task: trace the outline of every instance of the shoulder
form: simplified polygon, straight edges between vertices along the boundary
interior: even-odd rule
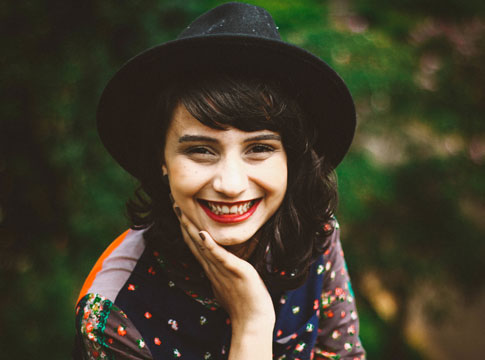
[[[139,332],[126,315],[115,303],[116,298],[127,280],[131,275],[145,249],[145,245],[143,237],[143,231],[128,230],[119,236],[108,246],[97,260],[86,279],[80,292],[76,309],[76,331],[75,346],[73,355],[77,359],[99,359],[118,358],[151,359],[150,351],[145,347],[144,341]]]
[[[78,303],[87,293],[98,294],[102,294],[105,298],[114,300],[122,287],[130,276],[137,263],[145,249],[145,243],[143,237],[143,231],[130,230],[126,231],[115,239],[106,249],[98,259],[86,279],[78,297]]]
[[[118,307],[109,299],[99,294],[89,293],[81,298],[76,308],[76,337],[74,353],[76,358],[102,359],[117,358],[144,359],[152,359],[151,354],[138,330],[122,310]]]
[[[353,292],[351,287],[342,245],[340,239],[340,227],[336,219],[334,219],[332,232],[330,232],[328,246],[321,258],[322,263],[321,263],[319,268],[323,275],[323,285],[324,291],[328,291],[332,289],[339,293],[342,287],[348,290],[353,297]]]
[[[319,272],[323,275],[323,285],[319,307],[319,327],[317,341],[315,349],[315,358],[320,359],[338,358],[343,359],[365,359],[365,351],[362,346],[359,337],[359,323],[354,295],[340,239],[340,228],[335,219],[333,232],[330,234],[329,245],[322,257],[322,263],[319,268]]]
[[[332,263],[338,261],[342,261],[344,256],[340,239],[340,226],[338,222],[334,216],[332,219],[323,226],[323,230],[326,234],[327,238],[327,246],[322,256],[323,260],[326,264],[324,265],[328,266]],[[330,261],[330,264],[327,263]]]

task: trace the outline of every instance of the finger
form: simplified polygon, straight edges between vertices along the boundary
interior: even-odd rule
[[[207,272],[211,270],[205,268],[205,265],[211,264],[212,271],[217,271],[221,275],[228,271],[234,275],[235,274],[242,276],[244,271],[248,271],[247,266],[252,267],[250,264],[228,251],[217,243],[208,232],[199,230],[181,211],[174,203],[174,210],[179,218],[183,229],[190,240],[184,239],[194,254]]]
[[[227,270],[221,263],[214,259],[210,252],[205,246],[205,239],[209,239],[218,247],[219,247],[213,240],[207,232],[201,236],[194,224],[182,213],[180,211],[180,215],[179,219],[181,224],[181,230],[184,236],[184,240],[189,248],[202,266],[206,275],[211,283],[219,282],[221,277],[228,277],[229,274]],[[202,237],[206,238],[202,239]]]
[[[199,234],[204,244],[206,250],[204,253],[209,262],[216,267],[220,272],[224,271],[228,271],[232,274],[241,275],[248,269],[248,267],[252,268],[252,266],[246,261],[240,258],[229,251],[217,243],[207,231],[201,230]]]
[[[185,233],[191,241],[194,245],[195,244],[200,253],[203,253],[206,248],[201,240],[199,233],[199,229],[193,224],[193,222],[188,219],[186,215],[181,212],[179,208],[176,208],[179,210],[175,210],[180,214],[179,216],[179,220]]]
[[[174,202],[173,208],[180,222],[181,229],[182,235],[184,241],[198,261],[203,267],[206,271],[207,261],[203,254],[203,250],[201,247],[192,237],[193,236],[188,229],[191,223],[183,214],[178,206]]]
[[[200,255],[205,263],[214,265],[212,267],[216,268],[219,275],[223,275],[224,271],[230,270],[234,271],[236,267],[231,265],[230,259],[235,256],[215,242],[211,235],[206,231],[200,231],[182,212],[179,218],[183,227],[190,239],[195,245],[199,255]]]
[[[187,235],[191,242],[195,244],[197,248],[201,253],[205,251],[206,247],[203,240],[199,234],[200,230],[196,227],[194,223],[188,219],[188,218],[175,203],[173,205],[174,211],[179,219],[184,233]]]
[[[187,228],[187,225],[181,223],[181,230],[184,240],[189,247],[194,249],[194,250],[197,254],[195,255],[203,256],[204,249],[200,244],[195,241]]]
[[[213,259],[218,263],[224,265],[228,262],[228,258],[234,255],[218,244],[207,231],[201,230],[198,234],[201,239],[202,240],[207,251]]]

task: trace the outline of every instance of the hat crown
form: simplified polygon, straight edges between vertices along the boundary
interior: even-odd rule
[[[193,21],[177,38],[180,39],[200,36],[221,35],[245,35],[261,37],[276,40],[281,40],[276,24],[270,14],[263,8],[243,3],[230,2],[219,6],[203,14]]]

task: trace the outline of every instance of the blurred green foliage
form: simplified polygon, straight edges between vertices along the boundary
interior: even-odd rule
[[[329,1],[317,0],[287,1],[263,0],[251,2],[267,8],[273,15],[284,39],[317,53],[340,73],[354,94],[359,121],[355,142],[349,155],[338,170],[341,199],[339,213],[347,259],[357,295],[361,321],[361,336],[371,359],[426,359],[404,333],[411,305],[423,284],[475,294],[483,287],[485,244],[485,69],[485,7],[483,1],[429,1],[407,0],[396,3],[380,0]],[[220,1],[199,0],[93,1],[51,0],[9,1],[0,4],[1,64],[0,197],[0,348],[5,359],[63,359],[69,356],[74,331],[73,309],[82,281],[98,256],[114,237],[129,225],[124,215],[124,204],[136,185],[106,154],[95,133],[96,102],[108,78],[128,59],[146,48],[175,37],[185,24]],[[446,313],[446,295],[432,303],[430,315]],[[385,289],[393,304],[387,311],[377,289]],[[370,279],[378,279],[379,287],[372,287]]]

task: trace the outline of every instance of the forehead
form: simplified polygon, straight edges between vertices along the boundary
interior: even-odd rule
[[[182,131],[185,129],[193,128],[202,127],[210,128],[206,126],[201,123],[195,118],[190,114],[183,104],[179,103],[175,108],[173,112],[168,130],[168,132],[173,132],[173,131],[177,132]]]

